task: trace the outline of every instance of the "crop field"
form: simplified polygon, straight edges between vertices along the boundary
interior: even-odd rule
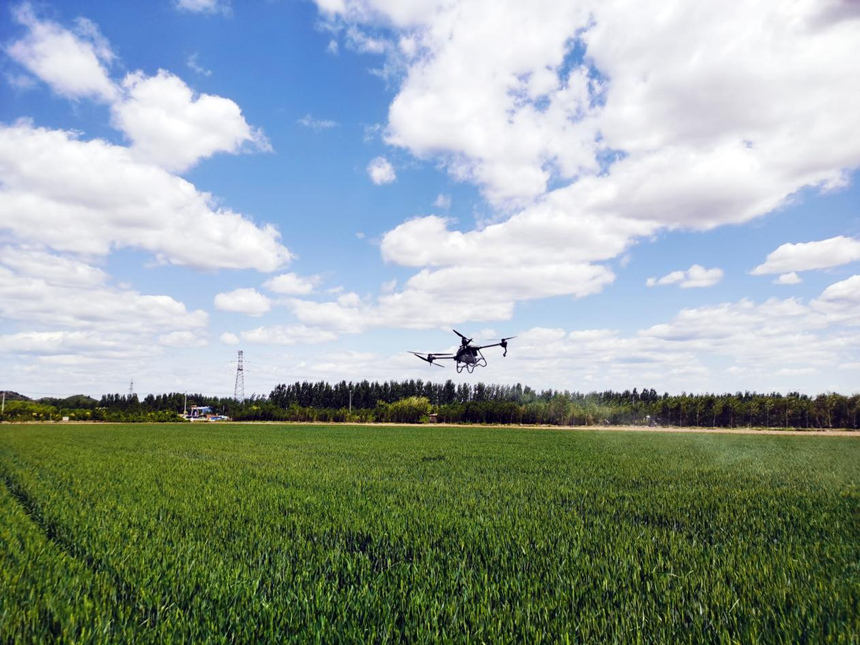
[[[239,425],[136,425],[3,425],[0,434],[0,643],[319,643],[392,642],[555,643],[858,643],[860,634],[860,439],[852,437],[717,435],[479,428]]]

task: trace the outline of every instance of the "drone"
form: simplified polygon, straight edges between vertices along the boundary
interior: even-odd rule
[[[455,354],[447,353],[428,353],[410,352],[422,360],[438,367],[444,366],[434,362],[438,360],[454,360],[457,373],[461,373],[465,368],[468,373],[472,373],[476,367],[487,367],[487,362],[481,351],[486,348],[499,346],[504,349],[503,358],[507,353],[508,341],[516,337],[501,338],[499,342],[486,345],[476,346],[471,345],[474,339],[468,338],[457,330],[453,330],[461,339],[460,347]]]

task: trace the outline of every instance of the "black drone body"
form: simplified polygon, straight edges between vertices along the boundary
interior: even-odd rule
[[[503,357],[507,354],[508,341],[515,337],[502,338],[499,342],[485,345],[472,345],[473,339],[468,338],[456,330],[452,330],[461,338],[460,346],[455,354],[447,353],[430,353],[424,354],[417,352],[410,352],[431,365],[442,367],[443,365],[433,362],[439,360],[455,360],[455,368],[459,374],[464,368],[471,374],[476,367],[486,367],[487,362],[480,350],[497,346],[504,348]]]

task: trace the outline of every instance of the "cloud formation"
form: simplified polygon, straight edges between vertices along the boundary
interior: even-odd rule
[[[81,141],[74,133],[35,127],[26,121],[9,126],[0,125],[0,211],[11,215],[0,219],[0,228],[12,232],[19,240],[47,245],[56,250],[91,255],[106,255],[116,248],[131,247],[151,252],[160,262],[203,268],[252,268],[261,271],[273,271],[290,261],[291,253],[279,242],[280,234],[270,225],[258,226],[245,217],[228,209],[215,207],[210,195],[198,192],[190,183],[154,165],[140,161],[130,149],[100,140]]]
[[[230,312],[241,313],[251,316],[260,316],[271,309],[271,301],[264,295],[252,288],[240,288],[229,292],[218,293],[214,299],[214,304],[217,309]]]
[[[707,269],[697,264],[693,264],[689,269],[674,271],[660,278],[648,278],[645,285],[649,287],[677,284],[682,288],[697,288],[713,286],[721,281],[723,276],[723,271],[719,268]]]
[[[367,167],[367,173],[373,183],[377,185],[382,185],[391,183],[396,180],[396,173],[391,163],[384,157],[379,156],[370,161]]]
[[[493,225],[460,232],[438,217],[417,217],[385,233],[380,250],[385,261],[415,267],[542,264],[565,250],[571,262],[613,259],[638,241],[666,229],[708,230],[722,225],[743,223],[773,211],[804,187],[831,190],[844,185],[849,170],[860,166],[860,147],[852,114],[860,113],[860,94],[854,90],[855,61],[860,57],[860,24],[854,14],[816,3],[769,2],[731,5],[712,0],[656,12],[652,3],[599,2],[563,3],[547,0],[533,3],[433,1],[404,4],[372,0],[317,0],[325,18],[348,29],[370,29],[388,41],[384,50],[398,92],[390,104],[385,142],[443,165],[454,179],[475,183],[499,213]],[[716,273],[682,280],[686,286],[705,286],[717,278]]]
[[[107,70],[115,56],[110,46],[93,23],[85,19],[79,19],[73,32],[51,21],[38,19],[31,3],[23,3],[12,10],[13,19],[19,24],[27,28],[26,36],[6,47],[7,54],[31,73],[45,82],[57,93],[71,99],[92,98],[107,102],[115,100],[119,91],[109,78]]]
[[[785,243],[768,255],[766,261],[752,270],[751,275],[762,275],[822,269],[839,266],[860,260],[860,240],[843,236],[838,236],[829,239],[804,243]]]
[[[13,11],[16,21],[27,29],[25,36],[6,47],[10,56],[61,95],[72,99],[93,98],[111,104],[112,124],[132,141],[132,149],[141,160],[154,163],[172,171],[186,170],[202,159],[219,152],[237,153],[245,150],[271,151],[271,146],[262,131],[249,125],[245,120],[238,105],[230,99],[206,94],[197,95],[178,77],[164,70],[150,77],[139,71],[127,74],[121,82],[113,82],[106,67],[116,58],[110,45],[91,21],[79,17],[74,30],[69,30],[51,21],[38,19],[31,5],[25,3]],[[218,3],[195,0],[187,8],[219,7]],[[196,53],[188,61],[196,66]]]
[[[285,295],[306,295],[312,292],[314,289],[322,280],[321,276],[301,276],[294,273],[288,273],[275,276],[264,283],[264,287],[275,293]]]
[[[248,125],[238,105],[230,99],[204,94],[198,96],[178,77],[164,70],[159,70],[156,76],[148,77],[139,72],[127,75],[123,81],[124,98],[113,105],[113,123],[128,136],[132,143],[132,150],[138,158],[175,172],[184,171],[203,159],[217,152],[238,153],[245,146],[252,150],[271,151],[271,146],[261,131]]]

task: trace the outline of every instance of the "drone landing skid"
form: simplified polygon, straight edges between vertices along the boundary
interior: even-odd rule
[[[478,349],[477,353],[479,357],[475,362],[457,362],[456,367],[457,373],[461,373],[465,368],[468,373],[473,373],[476,367],[487,367],[487,362],[485,358],[482,353]]]

